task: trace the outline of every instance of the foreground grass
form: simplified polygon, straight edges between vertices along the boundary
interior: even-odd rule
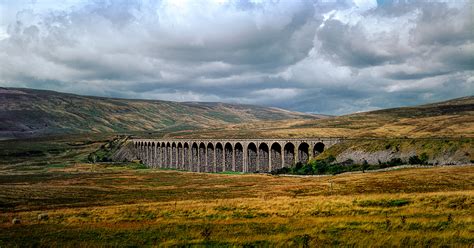
[[[103,165],[79,164],[62,168],[50,168],[44,172],[26,176],[0,176],[0,246],[68,246],[72,247],[91,246],[169,245],[226,246],[403,246],[471,246],[474,242],[474,166],[406,169],[387,172],[365,174],[361,173],[319,177],[283,177],[264,175],[237,175],[209,174],[141,169]],[[39,221],[37,217],[41,213],[47,213],[49,218]],[[11,221],[15,217],[21,219],[21,224],[13,225]]]

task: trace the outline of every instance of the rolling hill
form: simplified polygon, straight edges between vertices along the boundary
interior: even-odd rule
[[[193,137],[237,137],[241,138],[250,137],[269,137],[276,138],[299,137],[336,137],[359,138],[422,138],[445,137],[449,138],[474,137],[474,95],[447,101],[417,106],[387,109],[318,119],[281,120],[229,125],[217,130],[202,130],[195,132],[180,131],[169,135],[180,137],[184,136]]]
[[[40,90],[17,88],[0,88],[0,139],[41,136],[43,135],[94,132],[168,132],[180,130],[194,130],[204,128],[214,128],[230,124],[275,120],[300,119],[310,119],[323,118],[324,116],[313,115],[287,111],[282,109],[247,105],[216,103],[176,102],[166,101],[121,99],[85,96]]]

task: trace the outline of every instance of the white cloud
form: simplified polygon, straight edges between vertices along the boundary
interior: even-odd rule
[[[290,108],[295,110],[337,114],[404,104],[399,99],[414,98],[421,102],[472,94],[472,53],[474,41],[468,3],[459,1],[455,4],[438,2],[391,3],[377,6],[376,1],[360,0],[349,2],[306,0],[238,1],[214,0],[204,1],[182,0],[150,0],[142,1],[118,0],[18,1],[0,1],[0,85],[41,88],[95,95],[186,101],[219,101],[260,104]]]

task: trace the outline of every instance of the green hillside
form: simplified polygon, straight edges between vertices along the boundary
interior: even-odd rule
[[[146,132],[188,130],[193,130],[203,128],[213,128],[229,124],[245,123],[259,121],[295,119],[313,119],[322,117],[308,114],[291,112],[280,109],[247,105],[216,103],[196,103],[192,102],[184,103],[165,101],[119,99],[84,96],[40,90],[9,88],[0,88],[0,138],[29,137],[53,134],[92,132]]]

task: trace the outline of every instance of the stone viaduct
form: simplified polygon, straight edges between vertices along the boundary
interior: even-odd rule
[[[306,163],[311,156],[316,156],[327,148],[341,141],[341,138],[313,138],[311,139],[136,139],[132,140],[137,156],[146,166],[153,168],[168,168],[198,172],[221,172],[225,171],[246,172],[268,172],[285,167],[289,167],[299,162]]]

